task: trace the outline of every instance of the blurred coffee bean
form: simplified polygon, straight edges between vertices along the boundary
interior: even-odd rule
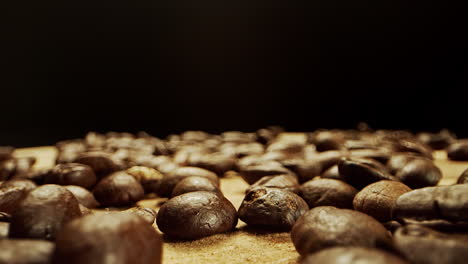
[[[396,221],[392,221],[394,220],[383,223],[384,227],[388,230],[393,234],[396,230],[402,226],[402,224]]]
[[[417,159],[428,159],[424,157],[419,155],[420,154],[413,153],[407,152],[409,153],[394,153],[390,159],[387,163],[387,168],[388,166],[389,172],[393,175],[395,175],[402,169],[411,161]]]
[[[353,199],[357,192],[355,188],[348,184],[342,181],[333,179],[315,179],[307,182],[301,185],[300,190],[300,194],[302,198],[306,201],[310,208],[321,206],[333,206],[339,208],[346,208],[353,209]]]
[[[208,170],[214,172],[220,176],[221,176],[226,172],[234,169],[237,160],[233,156],[229,156],[218,152],[214,153],[203,155],[195,159],[189,160],[189,165],[191,166],[203,168]]]
[[[340,175],[339,172],[338,165],[335,165],[331,167],[324,172],[323,173],[321,176],[321,178],[326,178],[339,180],[343,180]]]
[[[9,235],[14,238],[29,238],[54,240],[57,232],[67,223],[72,220],[81,216],[79,205],[77,200],[70,191],[63,187],[58,185],[43,185],[28,193],[24,199],[19,204],[16,209],[12,214]]]
[[[417,225],[429,228],[435,230],[443,232],[452,233],[468,233],[468,222],[466,221],[450,221],[438,219],[425,220],[403,219],[404,220],[399,220],[401,221],[403,225]]]
[[[298,194],[300,185],[299,184],[296,177],[292,175],[288,174],[282,174],[284,175],[265,176],[260,179],[249,187],[246,191],[247,194],[251,189],[258,187],[262,187],[275,188],[281,189],[292,192]]]
[[[392,240],[390,235],[383,225],[371,217],[363,213],[347,209],[340,209],[329,206],[322,206],[313,208],[301,217],[295,224],[292,230],[291,237],[297,251],[302,255],[316,252],[326,248],[338,246],[349,246],[376,247],[385,249],[391,248]]]
[[[0,222],[10,222],[11,219],[11,215],[5,212],[0,212]]]
[[[463,139],[457,141],[453,143],[446,149],[447,151],[448,158],[451,160],[460,161],[468,161],[468,139]]]
[[[84,263],[93,264],[111,264],[115,263],[126,264],[136,263],[143,264],[160,264],[162,260],[162,240],[159,234],[141,218],[125,213],[118,213],[110,214],[98,213],[86,216],[76,220],[68,224],[58,233],[56,241],[56,247],[52,259],[52,263],[57,264],[67,263],[72,264],[80,264]]]
[[[40,240],[16,239],[0,239],[0,263],[9,264],[49,264],[51,260],[52,255],[54,248],[54,243],[48,241]]]
[[[166,175],[161,179],[157,194],[161,197],[170,197],[172,193],[174,188],[178,182],[185,178],[193,176],[208,178],[210,180],[215,184],[219,186],[219,180],[218,176],[214,173],[208,170],[196,167],[180,167],[175,169],[172,173]]]
[[[93,170],[90,166],[82,164],[76,163],[67,163],[63,164],[58,164],[45,176],[44,181],[45,184],[71,185],[80,186],[84,188],[89,189],[94,186],[97,180],[96,176]]]
[[[369,215],[382,222],[386,222],[392,220],[391,215],[397,199],[401,195],[412,190],[403,183],[392,181],[383,180],[370,184],[357,193],[353,201],[353,205],[354,209]]]
[[[345,140],[343,136],[341,134],[332,132],[330,131],[322,131],[315,133],[315,134],[310,140],[316,147],[316,151],[322,152],[332,150],[339,150],[344,148],[343,144],[344,144]]]
[[[271,127],[263,128],[256,131],[256,135],[257,141],[261,143],[262,144],[267,144],[275,139],[280,133],[284,132],[284,129],[280,127],[277,127],[273,126]]]
[[[399,228],[394,235],[394,243],[397,250],[403,254],[411,263],[418,264],[438,264],[442,263],[459,264],[463,264],[467,262],[468,256],[468,237],[462,238],[451,235],[440,233],[424,227],[416,225],[409,225]]]
[[[144,207],[133,207],[122,212],[124,212],[139,216],[140,217],[147,223],[151,225],[154,224],[156,217],[157,214],[156,211],[150,208]]]
[[[240,167],[240,175],[247,183],[252,184],[254,183],[264,176],[268,176],[284,174],[291,174],[292,172],[287,169],[278,162],[269,160],[271,161],[260,161],[256,163]]]
[[[99,203],[103,206],[114,206],[112,207],[128,206],[132,205],[143,198],[144,194],[144,190],[140,183],[132,176],[124,171],[120,171],[112,174],[104,178],[94,187],[93,192],[94,196]]]
[[[402,195],[397,199],[393,214],[393,219],[403,219],[407,218],[411,219],[420,220],[441,219],[455,222],[458,221],[468,221],[468,184],[458,184],[460,185],[444,186],[428,187],[411,191]]]
[[[390,174],[383,169],[377,169],[373,164],[368,162],[361,159],[357,159],[343,158],[338,165],[339,172],[341,178],[354,187],[358,189],[361,189],[370,184],[382,180],[390,180],[399,181],[396,177]]]
[[[181,239],[195,239],[229,231],[235,228],[237,221],[237,214],[236,210],[229,200],[212,192],[198,191],[183,194],[175,197],[166,202],[159,210],[156,221],[159,228],[163,233],[170,237]]]
[[[256,140],[256,135],[253,133],[246,133],[238,131],[226,131],[221,134],[222,140],[225,142],[245,143],[249,143],[257,141]]]
[[[444,149],[448,146],[454,141],[456,140],[456,136],[454,135],[449,131],[445,129],[444,129],[437,133],[431,133],[425,132],[418,134],[418,140],[434,149],[435,150],[440,150]]]
[[[63,186],[72,193],[78,201],[81,204],[86,207],[90,209],[98,207],[99,205],[94,196],[91,192],[84,188],[80,186],[70,185],[66,186]]]
[[[0,146],[0,161],[8,160],[13,158],[14,147],[8,146]]]
[[[33,167],[36,162],[36,158],[34,157],[24,157],[20,158],[15,158],[16,167],[15,169],[15,173],[18,174],[23,174],[29,172]]]
[[[295,173],[300,183],[305,182],[312,179],[317,176],[319,176],[322,170],[322,164],[320,161],[316,160],[312,160],[293,159],[293,160],[282,161],[283,166]]]
[[[422,159],[415,159],[410,161],[396,174],[397,178],[410,187],[414,189],[437,185],[442,177],[442,173],[440,169],[436,166],[432,160]]]
[[[0,212],[2,212],[10,214],[15,211],[19,204],[24,198],[27,194],[28,190],[22,187],[10,186],[1,186],[0,189]]]
[[[239,218],[250,226],[259,226],[278,229],[281,229],[290,230],[298,218],[308,211],[309,208],[304,200],[294,193],[280,189],[263,187],[257,187],[250,190],[246,195],[238,211]]]
[[[140,182],[145,191],[145,193],[155,193],[158,191],[161,181],[164,176],[158,171],[152,168],[150,168],[142,166],[134,166],[126,170],[126,172],[134,177]]]
[[[468,169],[466,169],[459,177],[457,181],[457,184],[467,184],[468,182]]]
[[[82,164],[87,165],[91,167],[97,177],[101,178],[119,169],[118,163],[114,160],[112,158],[110,154],[102,152],[86,152],[88,153],[83,153],[78,156],[73,162]]]
[[[350,150],[349,154],[351,158],[364,159],[371,159],[379,162],[382,164],[386,164],[389,160],[391,156],[391,152],[380,149],[359,149],[357,150]]]
[[[208,178],[195,176],[190,176],[192,177],[187,177],[180,180],[175,186],[172,192],[171,198],[172,197],[177,196],[185,193],[199,191],[204,191],[213,192],[219,194],[221,194],[221,190],[220,190],[218,185]]]
[[[407,264],[409,263],[397,256],[381,250],[371,248],[357,247],[332,247],[334,248],[325,249],[316,253],[309,255],[303,259],[300,263],[303,264],[372,264]]]
[[[21,174],[17,174],[12,177],[11,180],[16,179],[21,179],[30,180],[34,182],[35,184],[40,185],[44,184],[45,177],[49,174],[51,169],[39,169],[41,170],[36,170],[30,171],[26,173]]]
[[[432,153],[432,149],[418,141],[417,139],[413,138],[407,138],[403,139],[400,139],[396,141],[394,141],[392,146],[394,151],[399,152],[410,152],[419,154],[430,159],[433,159]]]
[[[27,192],[28,192],[36,188],[37,186],[33,181],[25,179],[23,179],[17,178],[19,179],[13,179],[6,181],[1,184],[0,185],[0,189],[4,188],[13,187],[17,187],[22,188]]]
[[[61,141],[56,143],[56,147],[58,151],[58,155],[56,161],[58,163],[66,163],[73,162],[79,155],[87,150],[87,146],[84,141],[85,140],[78,139],[76,140],[71,140]]]
[[[10,159],[6,160],[0,161],[0,181],[5,181],[9,179],[15,174],[16,170],[16,163],[14,159]]]

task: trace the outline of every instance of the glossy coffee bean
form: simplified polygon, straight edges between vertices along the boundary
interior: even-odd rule
[[[382,164],[386,164],[389,160],[391,157],[391,152],[387,150],[381,149],[359,149],[355,150],[351,150],[349,153],[350,157],[360,159],[371,159],[379,162]]]
[[[298,181],[302,183],[312,179],[317,176],[319,176],[323,169],[321,161],[317,159],[309,160],[297,159],[284,161],[283,160],[282,165],[296,174]]]
[[[0,183],[0,188],[15,187],[23,188],[26,192],[27,192],[31,191],[37,187],[37,186],[33,181],[25,179],[15,178],[17,179],[12,179],[8,181],[6,181],[1,184]]]
[[[20,203],[12,215],[9,236],[15,238],[29,238],[54,240],[57,232],[67,223],[81,216],[79,205],[77,200],[70,191],[63,187],[58,185],[43,185],[28,193],[24,199]]]
[[[464,184],[468,183],[468,169],[466,169],[459,177],[457,181],[457,184]]]
[[[462,140],[456,141],[456,142],[452,144],[446,149],[447,151],[448,158],[452,160],[459,161],[468,161],[468,139],[464,139]]]
[[[114,213],[110,214],[100,213],[96,213],[76,220],[66,225],[59,233],[56,240],[56,247],[52,259],[53,264],[69,263],[70,264],[80,264],[84,263],[95,264],[111,264],[115,263],[124,264],[130,264],[134,263],[145,264],[157,264],[161,263],[162,253],[162,239],[152,226],[148,225],[142,218],[125,213]]]
[[[66,185],[68,186],[63,186],[73,194],[80,204],[90,209],[98,207],[99,205],[94,196],[91,192],[84,188],[79,186],[71,185]]]
[[[41,240],[15,239],[0,239],[0,263],[17,264],[48,264],[50,263],[54,248],[54,244],[52,242]]]
[[[368,247],[391,248],[391,236],[384,226],[373,218],[363,213],[347,209],[340,209],[329,206],[323,206],[311,209],[298,220],[292,230],[291,237],[297,251],[302,255],[313,253],[326,248],[338,246],[355,246]]]
[[[227,199],[212,192],[198,191],[183,194],[175,197],[166,202],[159,210],[156,221],[159,228],[163,233],[170,237],[181,239],[195,239],[229,231],[235,228],[237,221],[237,212],[233,205]]]
[[[415,153],[394,153],[390,159],[387,163],[387,166],[391,174],[395,175],[402,169],[411,161],[415,160],[416,159],[428,159]]]
[[[141,166],[134,166],[126,170],[126,172],[136,178],[140,183],[144,189],[146,194],[147,193],[154,193],[158,191],[162,178],[164,177],[163,174],[156,170],[152,168]]]
[[[358,189],[361,189],[372,183],[382,180],[393,180],[398,181],[398,179],[394,176],[385,171],[383,168],[376,168],[372,162],[367,161],[360,159],[355,159],[343,158],[338,165],[338,167],[341,178],[354,187]]]
[[[0,212],[2,212],[10,214],[14,211],[27,194],[28,192],[25,188],[12,186],[8,186],[4,187],[0,187]]]
[[[307,182],[301,185],[300,190],[300,194],[302,198],[306,201],[310,208],[321,206],[333,206],[339,208],[346,208],[353,209],[353,201],[354,197],[358,191],[350,185],[342,181],[333,179],[315,179]]]
[[[433,149],[436,150],[440,150],[445,148],[451,144],[452,142],[456,140],[456,137],[449,131],[444,129],[437,133],[426,133],[428,132],[418,134],[418,139],[423,143],[429,146]]]
[[[256,163],[242,167],[240,169],[240,175],[247,183],[252,184],[254,183],[264,176],[268,176],[284,174],[290,174],[292,173],[277,161],[270,160],[268,161],[260,161]]]
[[[193,176],[202,177],[207,178],[217,185],[219,186],[219,179],[217,175],[213,172],[201,168],[195,167],[180,167],[176,169],[171,173],[166,175],[162,179],[157,194],[161,197],[167,197],[171,196],[174,188],[178,182],[185,178]]]
[[[133,207],[122,212],[133,214],[131,215],[136,215],[140,217],[147,223],[151,225],[154,224],[156,217],[157,214],[156,211],[150,208],[144,207]]]
[[[407,264],[409,263],[397,256],[381,250],[372,248],[356,247],[332,247],[334,248],[325,249],[316,253],[309,255],[300,262],[302,264],[371,264]]]
[[[247,193],[254,188],[259,187],[277,188],[292,192],[298,194],[300,185],[299,184],[296,177],[292,175],[288,174],[282,174],[284,175],[265,176],[260,179],[249,187],[246,191],[246,193]]]
[[[392,220],[391,215],[397,199],[401,195],[412,190],[403,183],[392,181],[383,180],[369,185],[364,188],[354,197],[353,204],[354,209],[369,215],[382,222],[386,222]]]
[[[437,219],[425,220],[403,219],[403,221],[401,221],[403,226],[412,225],[416,225],[432,229],[437,231],[451,233],[460,233],[458,234],[468,233],[468,222],[466,221],[455,221],[457,222],[452,221]]]
[[[307,212],[309,208],[304,200],[297,195],[291,192],[275,188],[257,187],[247,193],[238,211],[239,218],[250,226],[260,226],[264,227],[289,230],[294,224],[300,216]]]
[[[16,167],[15,170],[15,174],[23,174],[27,173],[32,170],[33,167],[36,162],[36,158],[34,157],[23,157],[19,158],[15,158]]]
[[[192,177],[187,177],[179,181],[173,189],[171,197],[175,197],[175,196],[190,192],[200,191],[204,191],[213,192],[219,194],[221,194],[221,190],[220,190],[218,185],[217,185],[211,180],[207,178],[203,177],[191,176]]]
[[[101,178],[113,172],[118,171],[119,167],[118,163],[114,160],[110,154],[103,152],[87,152],[79,155],[73,162],[82,164],[87,165],[92,168],[97,177]]]
[[[404,219],[406,218],[418,220],[422,220],[441,219],[455,222],[458,221],[468,221],[468,184],[458,184],[460,185],[444,186],[428,187],[411,191],[402,195],[397,199],[393,214],[393,219]]]
[[[74,163],[57,164],[45,177],[44,181],[46,184],[73,185],[80,186],[84,188],[89,189],[94,186],[97,180],[95,173],[91,167],[83,164]]]
[[[98,183],[93,190],[93,194],[97,201],[103,206],[113,206],[117,207],[122,206],[128,206],[132,205],[143,198],[144,194],[143,188],[139,182],[132,176],[128,174],[124,171],[120,171],[111,174],[100,181]]]
[[[442,177],[442,173],[440,169],[435,165],[433,161],[425,159],[415,159],[408,162],[396,175],[400,180],[408,186],[414,189],[437,185]]]
[[[416,225],[408,225],[397,230],[394,235],[394,243],[397,250],[403,254],[411,263],[418,264],[438,264],[442,263],[459,264],[463,264],[467,262],[468,256],[468,238],[457,237],[457,236],[440,233],[424,227]]]
[[[217,175],[222,176],[226,172],[234,169],[236,163],[236,159],[232,156],[223,154],[224,153],[217,153],[205,154],[196,159],[189,162],[190,166],[198,167],[203,168],[216,173]]]
[[[311,138],[312,143],[315,144],[316,148],[317,151],[322,152],[332,150],[338,150],[343,148],[343,145],[345,141],[342,135],[337,133],[335,133],[328,131],[322,131],[317,133],[316,133],[313,138],[312,140]]]

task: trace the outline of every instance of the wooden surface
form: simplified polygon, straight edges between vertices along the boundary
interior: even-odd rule
[[[163,264],[194,263],[202,264],[211,263],[296,263],[299,256],[292,243],[288,232],[272,233],[249,230],[243,222],[240,220],[236,230],[229,233],[216,235],[194,241],[173,241],[165,239],[163,254]],[[444,177],[439,185],[449,185],[455,183],[457,178],[468,166],[468,162],[460,162],[448,161],[444,152],[435,152],[436,164],[440,167],[443,172]],[[233,174],[221,179],[221,189],[225,195],[238,209],[244,197],[244,192],[248,185],[238,176]],[[34,156],[39,158],[35,168],[48,168],[54,165],[54,161],[56,154],[55,148],[51,147],[38,147],[36,148],[18,149],[15,153],[16,156]],[[158,204],[165,199],[148,199],[139,202],[139,205],[158,209]]]

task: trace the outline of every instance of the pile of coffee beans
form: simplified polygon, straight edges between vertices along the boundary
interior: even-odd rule
[[[444,175],[434,162],[433,150],[446,150],[447,157],[455,161],[468,161],[468,139],[458,139],[450,132],[412,134],[406,131],[370,130],[367,125],[355,130],[322,130],[285,136],[281,127],[269,127],[250,133],[235,131],[213,134],[200,131],[190,131],[160,139],[143,132],[136,134],[111,132],[106,134],[91,132],[81,139],[66,140],[55,144],[58,151],[55,167],[45,170],[34,170],[35,158],[15,158],[13,147],[0,147],[0,263],[161,263],[163,239],[180,240],[193,240],[216,234],[234,231],[240,219],[251,229],[261,229],[270,232],[290,232],[292,241],[300,256],[299,262],[307,263],[466,263],[468,250],[468,215],[468,169],[460,177],[457,184],[449,186],[436,186]],[[221,191],[220,178],[235,174],[250,185],[245,192],[245,197],[237,210]],[[137,206],[140,200],[157,197],[165,199],[158,211]]]

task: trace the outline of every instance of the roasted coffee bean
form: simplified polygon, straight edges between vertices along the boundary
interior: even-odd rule
[[[3,212],[0,212],[0,222],[10,222],[11,218],[11,215],[7,213]]]
[[[80,204],[90,209],[98,207],[99,205],[94,196],[91,192],[84,188],[79,186],[71,185],[67,185],[69,186],[63,186],[67,189],[73,194]]]
[[[414,189],[437,185],[442,177],[442,173],[440,169],[435,165],[433,161],[425,159],[414,159],[406,164],[396,175],[400,180],[408,186]]]
[[[464,184],[468,183],[468,169],[466,169],[459,177],[457,181],[457,184]]]
[[[185,193],[199,191],[204,191],[213,192],[219,194],[221,194],[221,192],[218,185],[217,185],[211,180],[207,178],[203,177],[191,176],[192,177],[188,177],[184,178],[177,183],[172,192],[171,198],[172,197],[177,196]]]
[[[36,162],[36,158],[34,157],[24,157],[20,158],[16,158],[15,161],[16,165],[15,172],[17,174],[21,174],[28,173],[33,167]]]
[[[321,152],[311,157],[311,160],[320,164],[320,173],[322,173],[329,168],[333,166],[338,164],[340,162],[341,158],[348,156],[348,153],[344,151],[340,151],[333,150],[329,151]]]
[[[4,222],[0,221],[0,242],[3,238],[4,239],[8,238],[9,227],[10,223],[8,222]],[[0,264],[1,263],[3,262],[0,262]],[[1,256],[0,259],[1,260]]]
[[[342,180],[339,173],[338,165],[335,165],[331,167],[324,172],[323,173],[321,176],[321,178],[327,178],[331,179]]]
[[[49,264],[51,260],[52,255],[54,248],[54,244],[51,242],[42,240],[38,240],[16,239],[12,240],[8,239],[0,239],[0,263],[9,264]]]
[[[382,164],[386,164],[389,160],[391,158],[391,154],[388,150],[378,149],[360,149],[356,150],[351,150],[349,153],[350,157],[360,159],[371,159],[379,162]]]
[[[397,250],[403,254],[411,263],[418,264],[438,264],[442,263],[459,264],[463,264],[467,262],[468,256],[468,237],[462,238],[451,235],[440,233],[424,227],[416,225],[409,225],[399,228],[394,235],[394,243]]]
[[[36,188],[37,186],[33,181],[25,179],[21,179],[17,178],[19,179],[12,179],[1,184],[0,183],[0,188],[15,187],[19,187],[25,189],[26,192],[28,192]]]
[[[183,194],[175,197],[166,202],[159,210],[156,221],[159,228],[163,233],[171,237],[182,239],[195,239],[229,231],[235,228],[237,221],[237,215],[236,210],[229,200],[212,192],[198,191]]]
[[[154,193],[158,191],[163,175],[158,171],[152,168],[145,167],[141,166],[134,166],[126,170],[126,172],[134,177],[140,182],[143,187],[145,191],[145,193]]]
[[[19,175],[17,174],[12,177],[11,180],[16,179],[24,179],[33,181],[35,184],[39,185],[43,185],[45,177],[49,174],[50,170],[51,169],[41,169],[37,170],[33,170]]]
[[[391,248],[391,236],[384,226],[373,218],[363,213],[347,209],[340,209],[329,206],[324,206],[311,209],[298,220],[294,226],[291,234],[292,240],[296,249],[302,256],[311,253],[330,247],[339,246],[356,246],[386,248]]]
[[[384,180],[368,185],[355,195],[353,202],[353,206],[355,210],[360,211],[369,215],[382,222],[390,221],[393,208],[394,208],[397,198],[401,195],[412,190],[403,183]]]
[[[299,181],[300,183],[305,182],[312,179],[317,176],[319,176],[322,170],[322,164],[320,161],[316,160],[308,160],[297,159],[293,160],[289,160],[286,162],[281,163],[288,169],[289,169],[296,174]]]
[[[152,226],[148,225],[142,218],[125,213],[115,213],[111,214],[99,213],[95,213],[78,219],[66,225],[59,233],[56,240],[56,247],[52,259],[52,264],[60,264],[64,263],[75,264],[80,264],[84,263],[93,264],[114,264],[112,263],[127,264],[135,263],[144,264],[157,264],[161,263],[162,251],[162,239]]]
[[[5,186],[7,187],[0,187],[0,212],[2,212],[10,214],[14,211],[27,194],[28,192],[25,188],[21,187],[9,186],[11,187]]]
[[[310,208],[321,206],[333,206],[339,208],[347,208],[352,209],[354,196],[356,195],[357,191],[354,187],[342,181],[333,179],[315,179],[307,182],[303,184],[300,188],[300,194],[302,198],[306,201]]]
[[[242,167],[240,169],[240,175],[247,183],[252,184],[254,183],[264,176],[268,176],[284,174],[291,174],[292,172],[287,169],[278,162],[270,160],[268,161],[260,161],[256,163]]]
[[[266,128],[260,129],[256,131],[256,135],[257,141],[261,143],[262,144],[267,144],[275,139],[280,133],[284,132],[284,129],[280,127],[268,127]]]
[[[221,176],[226,172],[235,168],[236,160],[233,156],[226,155],[218,152],[219,153],[214,153],[202,155],[196,159],[190,160],[189,165],[191,166],[203,168],[216,173]]]
[[[316,146],[316,150],[320,152],[322,152],[332,150],[338,150],[343,148],[343,145],[345,141],[344,137],[341,134],[328,131],[322,131],[317,133],[316,133],[311,141]]]
[[[45,177],[44,181],[46,184],[73,185],[80,186],[84,188],[89,189],[94,186],[97,180],[96,176],[93,170],[90,166],[82,164],[76,163],[57,164]]]
[[[465,139],[457,141],[456,142],[450,145],[447,149],[447,154],[449,159],[457,161],[468,161],[468,139]]]
[[[426,220],[403,219],[402,224],[406,226],[407,225],[417,225],[429,228],[435,230],[443,232],[454,233],[468,233],[468,221],[458,221],[456,222],[438,219]]]
[[[82,164],[87,165],[92,168],[96,176],[101,178],[109,174],[118,170],[119,166],[118,162],[112,158],[110,154],[103,152],[86,152],[88,153],[83,153],[78,156],[73,162]]]
[[[193,176],[202,177],[208,178],[214,183],[219,186],[219,180],[218,176],[214,173],[205,169],[200,168],[196,167],[179,167],[170,174],[165,175],[162,179],[157,193],[160,197],[167,197],[171,196],[174,188],[178,182],[185,178]]]
[[[406,218],[418,220],[424,220],[439,219],[451,221],[468,221],[468,184],[458,184],[460,185],[444,186],[428,187],[411,191],[402,195],[397,199],[393,214],[393,219],[404,219]]]
[[[140,217],[147,223],[151,225],[154,224],[156,217],[157,214],[156,211],[150,208],[144,207],[133,207],[122,212],[124,212],[139,216]]]
[[[7,159],[12,159],[14,150],[14,148],[10,146],[0,146],[0,161],[9,160]]]
[[[250,226],[260,226],[270,228],[290,230],[298,218],[308,211],[309,208],[304,200],[294,193],[275,188],[257,187],[247,193],[238,211],[239,218]]]
[[[412,161],[416,159],[428,159],[415,153],[396,153],[394,154],[393,154],[389,161],[388,160],[387,166],[391,174],[395,175],[402,169],[411,161]]]
[[[456,137],[449,131],[445,129],[443,130],[442,130],[438,133],[422,133],[418,134],[418,139],[423,143],[431,147],[432,149],[437,150],[445,149],[448,146],[454,141],[456,140]]]
[[[144,194],[144,190],[140,183],[132,176],[128,174],[124,171],[120,171],[111,174],[100,181],[94,188],[93,192],[94,196],[99,203],[103,206],[113,206],[117,207],[122,206],[128,206],[132,205],[143,198]]]
[[[20,203],[12,214],[9,236],[15,238],[30,238],[54,240],[57,232],[67,223],[72,220],[81,216],[79,205],[77,200],[70,191],[63,187],[58,185],[43,185],[28,193],[24,199]]]
[[[402,224],[396,221],[389,221],[384,223],[383,222],[384,227],[392,233],[393,233],[399,228],[403,225]]]
[[[300,185],[299,184],[296,177],[292,175],[288,174],[282,174],[284,175],[267,176],[263,177],[259,180],[250,186],[246,191],[246,193],[247,193],[254,188],[259,187],[277,188],[292,192],[298,194]]]
[[[10,159],[6,160],[0,161],[0,181],[4,181],[9,179],[15,174],[16,170],[16,163],[14,159]]]
[[[382,169],[378,169],[372,166],[372,164],[367,161],[360,159],[355,159],[343,158],[340,162],[338,166],[340,177],[344,179],[348,183],[357,189],[361,189],[370,184],[382,180],[392,180],[399,181],[396,177],[390,174]]]
[[[407,264],[409,263],[397,256],[381,250],[371,248],[355,247],[332,247],[334,248],[325,249],[316,253],[309,255],[300,262],[302,264],[371,264]]]

